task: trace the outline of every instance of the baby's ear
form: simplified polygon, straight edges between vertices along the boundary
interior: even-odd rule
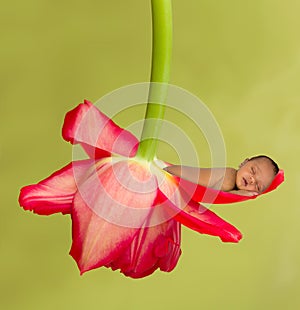
[[[240,168],[246,164],[249,160],[249,158],[247,158],[239,165],[239,169]]]

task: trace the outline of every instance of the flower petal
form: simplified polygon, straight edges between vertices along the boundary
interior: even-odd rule
[[[263,194],[267,193],[274,190],[275,189],[284,181],[284,170],[280,169],[278,173],[276,175],[271,184]]]
[[[229,223],[225,221],[214,213],[203,206],[194,202],[195,201],[190,201],[189,205],[188,205],[173,218],[178,221],[182,224],[200,233],[207,234],[215,236],[219,236],[223,242],[238,242],[242,238],[242,234],[234,226]]]
[[[187,193],[180,187],[182,179],[173,176],[166,172],[164,177],[160,177],[158,181],[159,190],[157,195],[160,205],[163,206],[165,211],[176,220],[188,227],[201,233],[218,236],[225,242],[237,242],[241,239],[241,234],[235,227],[228,223],[211,211],[191,199],[194,193],[193,191]],[[189,182],[188,189],[193,190],[195,191],[195,186],[197,189],[197,184]]]
[[[74,195],[77,190],[76,182],[74,176],[74,168],[79,179],[81,173],[82,175],[90,164],[90,160],[85,160],[83,161],[78,161],[71,163],[57,171],[47,178],[41,181],[37,184],[26,186],[21,189],[19,200],[20,205],[26,210],[29,210],[41,215],[48,215],[60,212],[64,214],[70,213]]]
[[[137,228],[130,228],[114,225],[105,220],[92,211],[90,207],[86,205],[79,193],[76,193],[74,201],[74,207],[72,210],[72,231],[73,241],[70,253],[77,263],[81,274],[89,270],[103,266],[108,264],[119,256],[124,251],[125,251],[132,241],[134,237],[138,232]]]
[[[133,227],[138,228],[142,227],[150,212],[153,212],[152,207],[157,194],[157,184],[155,176],[151,173],[146,162],[139,162],[135,160],[113,157],[98,161],[89,173],[88,177],[78,186],[78,190],[86,204],[91,207],[96,214],[110,222],[120,226]]]
[[[189,197],[196,202],[210,203],[217,204],[225,204],[244,201],[250,199],[254,199],[259,195],[251,196],[244,196],[228,192],[218,190],[210,188],[197,184],[191,182],[187,180],[180,178],[179,183],[179,187],[188,194]]]
[[[117,259],[113,261],[105,267],[110,267],[114,270],[119,269],[127,276],[134,278],[141,278],[149,275],[159,268],[163,271],[168,272],[172,271],[175,267],[181,254],[180,245],[180,232],[181,224],[173,220],[169,221],[156,226],[142,228],[132,241],[130,245],[125,252],[120,255]]]
[[[86,100],[85,99],[83,104],[79,104],[76,108],[70,111],[66,114],[62,131],[63,138],[73,144],[80,143],[91,158],[99,158],[106,157],[112,153],[116,153],[125,156],[134,156],[136,152],[138,144],[138,141],[134,135],[118,126],[110,119],[96,108],[93,104]]]
[[[177,178],[179,179],[179,187],[185,191],[191,199],[197,202],[209,203],[218,204],[225,204],[245,201],[250,199],[254,199],[261,195],[261,194],[252,196],[245,196],[223,191],[218,190],[202,186],[181,178]],[[264,194],[273,190],[277,188],[284,180],[284,174],[283,170],[280,170],[275,177],[272,182],[268,189],[264,192],[262,194]]]
[[[123,160],[115,162],[106,160],[99,170],[96,170],[78,186],[78,191],[75,196],[72,210],[73,228],[73,244],[70,253],[77,262],[81,273],[101,266],[105,266],[109,265],[127,250],[135,236],[146,222],[149,215],[153,209],[152,207],[156,196],[156,186],[155,179],[151,174],[147,167],[140,164],[133,160]],[[99,161],[100,165],[104,161]]]

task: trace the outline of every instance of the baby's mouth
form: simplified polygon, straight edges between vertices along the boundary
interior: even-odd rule
[[[248,184],[247,180],[243,177],[244,186],[246,187]]]

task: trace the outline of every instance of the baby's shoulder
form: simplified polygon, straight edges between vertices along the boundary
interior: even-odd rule
[[[237,170],[233,168],[229,167],[227,167],[225,171],[225,174],[222,188],[223,188],[224,191],[230,191],[234,189],[236,184],[236,178]]]

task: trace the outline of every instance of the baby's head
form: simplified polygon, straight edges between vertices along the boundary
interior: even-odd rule
[[[240,190],[244,190],[256,192],[259,194],[262,193],[269,187],[279,170],[278,166],[272,159],[267,156],[263,155],[259,155],[246,160],[242,163],[240,165],[236,175],[236,187]]]

